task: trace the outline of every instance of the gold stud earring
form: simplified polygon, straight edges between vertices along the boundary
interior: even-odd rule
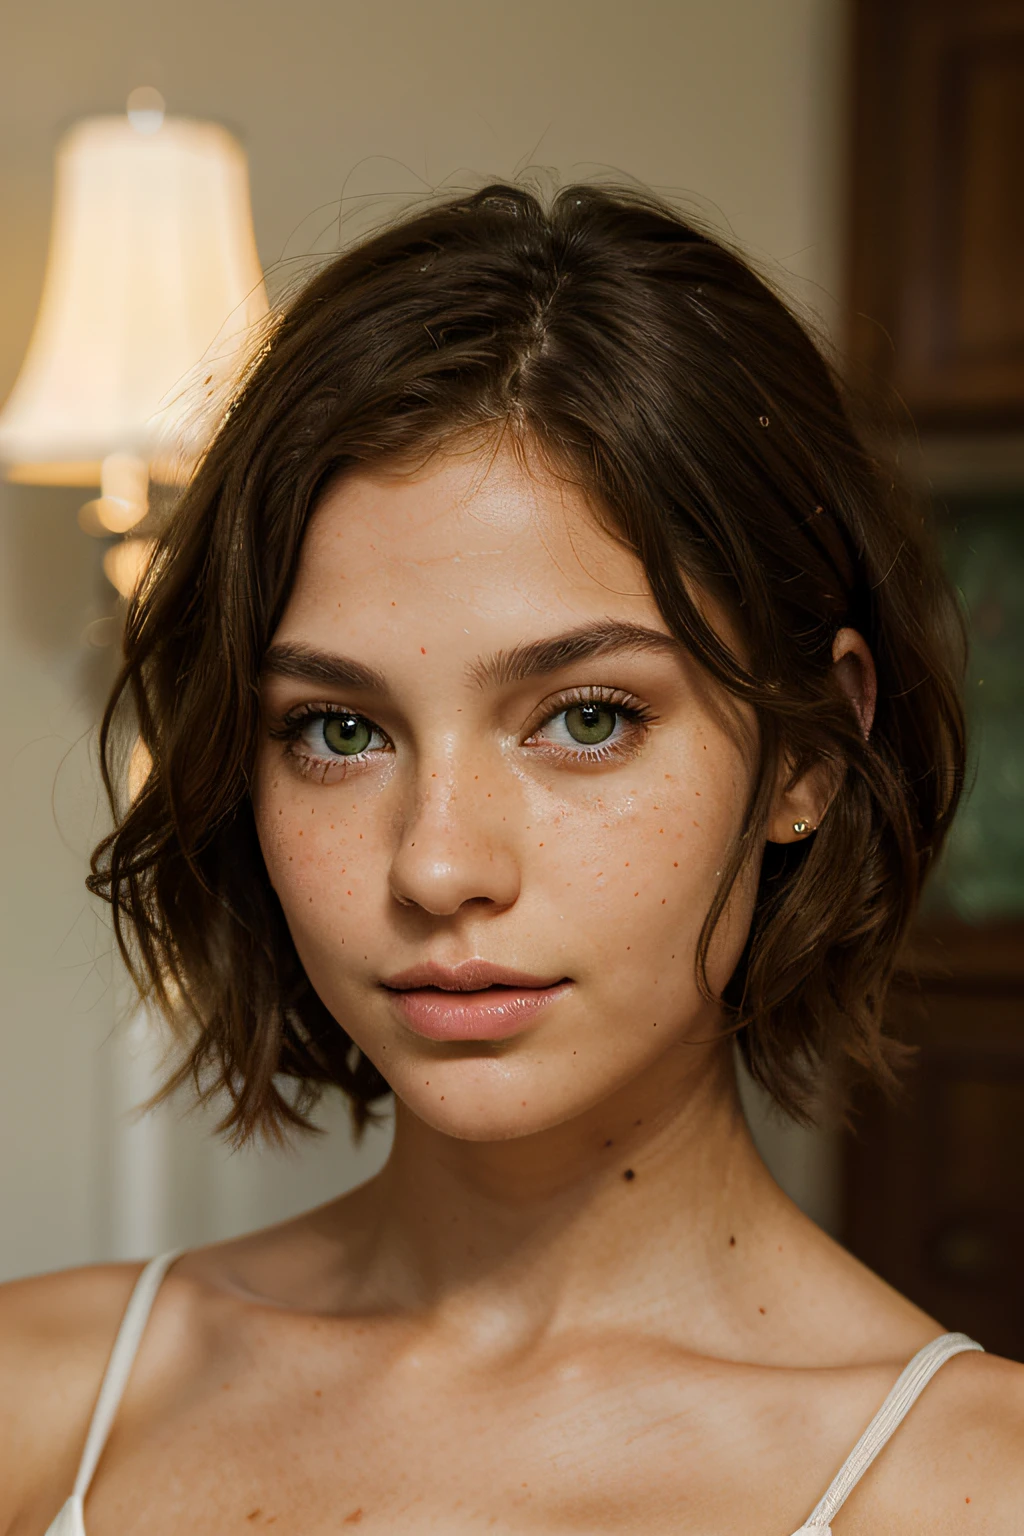
[[[809,822],[803,819],[799,819],[793,823],[793,831],[798,836],[803,836],[813,830]]]

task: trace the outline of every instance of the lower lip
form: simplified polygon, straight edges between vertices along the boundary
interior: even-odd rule
[[[408,1026],[417,1034],[425,1038],[442,1041],[498,1040],[517,1035],[530,1025],[542,1010],[569,990],[572,983],[565,981],[546,988],[495,988],[471,992],[448,992],[437,989],[416,989],[392,992],[391,996]]]

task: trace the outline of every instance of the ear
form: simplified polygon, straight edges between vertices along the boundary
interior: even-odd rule
[[[835,788],[835,769],[829,764],[822,762],[813,765],[797,779],[780,780],[767,831],[767,841],[786,843],[801,841],[816,829],[825,813]],[[866,740],[873,724],[877,697],[877,676],[871,652],[862,636],[850,627],[837,631],[833,646],[833,675],[848,698]]]
[[[842,628],[836,634],[832,649],[834,676],[849,699],[860,724],[865,741],[869,737],[874,718],[877,698],[877,675],[871,652],[862,636],[853,628]]]

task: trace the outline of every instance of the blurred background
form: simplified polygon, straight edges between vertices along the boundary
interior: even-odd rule
[[[668,195],[732,238],[834,344],[858,383],[874,392],[879,432],[897,430],[902,468],[932,504],[972,630],[973,781],[960,825],[913,942],[912,973],[893,1001],[893,1025],[921,1050],[898,1103],[863,1096],[849,1132],[786,1127],[747,1089],[754,1131],[779,1179],[817,1220],[946,1324],[1024,1359],[1024,815],[1024,0],[587,0],[431,0],[294,0],[286,9],[265,0],[37,1],[0,11],[0,401],[0,440],[13,477],[0,484],[0,892],[0,1278],[238,1233],[326,1199],[370,1174],[387,1154],[386,1125],[354,1147],[341,1106],[324,1105],[324,1135],[289,1152],[227,1150],[210,1135],[211,1119],[172,1104],[141,1119],[132,1112],[154,1085],[160,1042],[132,1005],[112,956],[108,920],[83,891],[89,850],[107,825],[96,773],[94,726],[116,662],[116,590],[168,493],[132,476],[144,449],[115,376],[131,348],[138,380],[163,345],[161,314],[176,337],[203,336],[168,382],[191,369],[223,320],[250,318],[361,229],[438,188],[470,188],[491,177],[634,179]],[[170,148],[184,118],[215,125],[185,145],[199,179],[171,295],[148,305],[128,256],[160,188],[186,184],[176,163],[140,182],[136,140]],[[224,280],[187,323],[189,263]],[[83,119],[122,114],[132,91],[132,122],[65,136]],[[232,211],[232,230],[214,228],[201,197]],[[54,220],[55,154],[63,142],[59,219]],[[108,275],[104,291],[81,275],[90,258]],[[220,335],[219,364],[235,357],[231,328]],[[115,208],[123,171],[129,208]]]

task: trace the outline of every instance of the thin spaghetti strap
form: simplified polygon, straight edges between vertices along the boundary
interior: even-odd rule
[[[825,1536],[834,1517],[938,1370],[953,1356],[966,1351],[980,1351],[984,1348],[965,1334],[947,1333],[936,1338],[922,1348],[907,1365],[855,1446],[849,1457],[797,1536],[808,1535]]]
[[[149,1262],[139,1276],[124,1313],[100,1387],[73,1489],[72,1499],[84,1501],[119,1407],[156,1295],[167,1271],[183,1250],[178,1249],[162,1254]]]

